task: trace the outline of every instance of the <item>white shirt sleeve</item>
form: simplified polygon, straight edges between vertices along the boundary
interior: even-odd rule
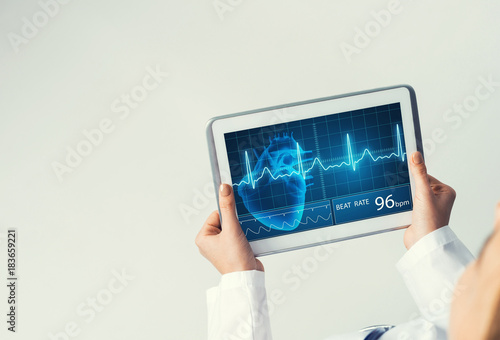
[[[449,311],[452,300],[455,294],[460,294],[461,287],[454,287],[467,265],[475,258],[449,227],[445,226],[425,236],[410,249],[396,265],[421,313],[424,318],[444,329],[448,328]]]
[[[473,260],[473,256],[447,225],[427,235],[417,242],[402,258],[396,265],[419,309],[421,315],[412,318],[406,323],[397,326],[382,336],[380,340],[405,339],[411,340],[430,339],[447,339],[450,305],[455,293],[459,295],[463,288],[454,286],[467,265]],[[239,339],[272,340],[265,286],[264,272],[254,271],[235,272],[223,275],[219,285],[207,290],[208,316],[208,340]],[[348,335],[333,336],[327,339],[364,339],[366,332],[355,332]]]
[[[208,319],[208,340],[238,339],[261,340],[272,340],[265,285],[264,272],[253,270],[251,271],[245,271],[229,273],[222,276],[218,286],[211,288],[207,291]]]
[[[473,260],[473,256],[447,225],[425,236],[409,249],[396,265],[420,311],[420,315],[408,315],[409,322],[398,325],[383,335],[379,340],[443,340],[447,339],[450,306],[454,296],[462,291],[463,287],[455,286],[457,281],[469,263]],[[358,332],[330,337],[326,340],[347,340],[353,339],[360,340],[365,338],[366,333]]]
[[[396,266],[404,280],[408,289],[419,309],[420,316],[408,317],[412,320],[397,326],[382,336],[381,340],[402,339],[447,339],[451,303],[454,297],[462,292],[464,288],[456,284],[466,267],[474,258],[470,252],[449,227],[445,226],[425,236],[409,249]]]

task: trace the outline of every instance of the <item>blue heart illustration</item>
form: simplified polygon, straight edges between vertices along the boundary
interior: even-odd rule
[[[286,231],[293,230],[298,226],[302,218],[305,199],[307,175],[305,176],[302,169],[303,155],[311,152],[304,152],[291,135],[284,134],[276,136],[270,141],[270,145],[260,155],[253,170],[251,168],[248,153],[246,157],[247,174],[238,186],[238,194],[242,197],[245,207],[256,219],[269,228]],[[280,208],[276,205],[283,207],[293,206],[293,209],[287,209],[286,213],[262,212],[266,210]],[[275,207],[268,207],[262,206],[262,199],[266,197],[273,197]]]

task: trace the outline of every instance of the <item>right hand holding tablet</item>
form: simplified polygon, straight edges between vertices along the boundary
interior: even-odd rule
[[[416,189],[413,205],[412,223],[405,233],[404,238],[404,244],[408,250],[419,240],[426,235],[444,226],[448,225],[452,208],[456,195],[455,190],[449,186],[441,182],[427,173],[426,165],[420,152],[414,152],[409,160],[411,172],[415,179]]]

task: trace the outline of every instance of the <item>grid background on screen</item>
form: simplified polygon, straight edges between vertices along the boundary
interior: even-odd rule
[[[248,179],[248,166],[254,171],[260,157],[276,158],[286,156],[296,163],[293,168],[297,171],[300,167],[297,158],[296,142],[300,147],[302,160],[301,165],[303,169],[310,169],[305,178],[305,204],[325,200],[402,185],[410,183],[406,158],[400,103],[386,105],[262,127],[248,130],[226,133],[225,140],[238,213],[239,217],[297,205],[296,192],[290,192],[289,176],[284,176],[273,179],[266,173],[260,180],[255,182],[256,195],[252,198],[253,206],[258,208],[248,211],[238,191],[238,184],[247,185]],[[375,161],[367,154],[366,149],[374,157],[387,156],[398,152],[398,132],[402,149],[400,157],[383,158]],[[265,152],[274,140],[274,145],[274,155]],[[361,159],[354,169],[349,159],[351,154],[354,161]],[[253,178],[259,178],[262,172],[253,173]],[[324,170],[320,164],[325,167],[335,165],[339,166]],[[266,160],[265,164],[270,165],[273,160]],[[280,169],[272,169],[268,166],[272,173]]]

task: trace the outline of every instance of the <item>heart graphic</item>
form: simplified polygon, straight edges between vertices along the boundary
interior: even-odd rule
[[[306,189],[306,179],[301,170],[302,162],[307,160],[302,159],[303,155],[311,151],[304,152],[291,135],[284,134],[270,139],[270,144],[260,155],[252,171],[247,158],[247,174],[238,187],[238,194],[242,197],[245,207],[256,219],[269,228],[288,231],[293,230],[298,226],[302,218]],[[294,206],[293,210],[289,209],[284,213],[265,213],[266,210]],[[273,197],[273,206],[261,206],[266,197]]]

